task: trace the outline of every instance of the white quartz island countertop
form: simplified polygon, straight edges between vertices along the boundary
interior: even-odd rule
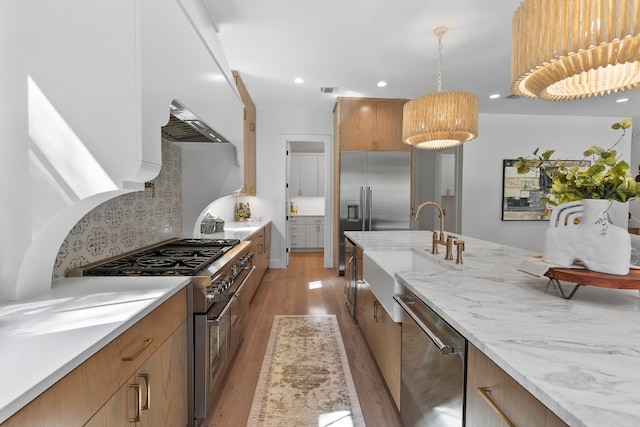
[[[640,292],[582,286],[570,300],[565,300],[548,278],[533,276],[517,270],[518,264],[533,254],[523,250],[462,236],[465,242],[464,263],[459,270],[434,273],[396,272],[398,281],[411,290],[452,326],[570,426],[640,426]],[[347,236],[366,251],[418,248],[431,248],[431,231],[377,231],[373,232],[345,232]],[[440,255],[428,255],[440,258],[444,256],[442,247]]]
[[[85,277],[60,279],[54,282],[50,291],[16,302],[0,302],[0,424],[127,329],[187,285],[190,279],[183,277],[150,277]]]

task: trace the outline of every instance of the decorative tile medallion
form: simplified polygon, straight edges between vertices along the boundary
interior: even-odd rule
[[[317,315],[313,316],[276,316],[273,325],[247,425],[252,427],[329,426],[334,427],[365,426],[355,387],[351,375],[338,323],[335,315]]]
[[[151,189],[125,194],[105,202],[95,208],[81,219],[69,233],[63,242],[55,262],[52,279],[63,277],[67,269],[98,261],[182,235],[182,154],[180,145],[166,141],[162,141],[162,167],[157,177],[152,181],[155,186]]]

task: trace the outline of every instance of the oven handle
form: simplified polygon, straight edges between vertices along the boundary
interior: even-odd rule
[[[224,318],[234,302],[237,297],[236,296],[236,295],[232,295],[219,315],[215,318],[211,319],[207,318],[207,323],[210,324],[219,325],[220,323],[220,319]]]
[[[256,268],[255,264],[250,266],[252,267],[245,267],[245,269],[249,269],[249,271],[243,280],[238,288],[234,293],[234,297],[238,297],[243,288],[253,273]]]
[[[445,343],[417,316],[409,306],[416,303],[413,300],[403,295],[394,295],[393,298],[416,323],[419,327],[428,337],[438,349],[442,355],[445,356],[461,352],[458,349]]]

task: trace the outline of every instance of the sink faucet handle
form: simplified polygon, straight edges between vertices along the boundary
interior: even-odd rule
[[[465,249],[465,242],[462,240],[457,239],[453,242],[456,246],[456,264],[463,264],[462,254]]]
[[[446,249],[445,260],[453,260],[453,244],[455,237],[451,235],[448,235],[446,239]]]
[[[434,254],[439,254],[438,247],[440,241],[438,235],[439,234],[435,231],[433,231],[432,238],[432,249],[431,253]]]

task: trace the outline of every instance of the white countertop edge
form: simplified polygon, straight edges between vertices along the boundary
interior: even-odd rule
[[[161,278],[155,277],[161,281],[170,283],[170,286],[162,287],[164,293],[141,309],[135,312],[104,335],[96,336],[93,342],[82,351],[62,365],[53,369],[49,375],[26,387],[25,391],[17,395],[5,399],[4,392],[0,393],[0,423],[4,422],[69,373],[79,366],[137,322],[181,290],[190,282],[190,278],[180,277],[165,277]],[[53,284],[57,287],[64,287],[67,282],[71,283],[81,281],[87,282],[96,281],[101,281],[101,277],[91,278],[85,277],[81,278],[66,278],[58,280]],[[33,299],[42,300],[42,295],[36,295],[32,298],[15,302],[20,304]],[[138,278],[123,277],[115,279],[125,280],[138,279]],[[12,303],[3,303],[0,307],[5,306]],[[52,294],[57,293],[52,287]],[[87,283],[83,286],[92,286]],[[4,382],[3,387],[8,386]]]

